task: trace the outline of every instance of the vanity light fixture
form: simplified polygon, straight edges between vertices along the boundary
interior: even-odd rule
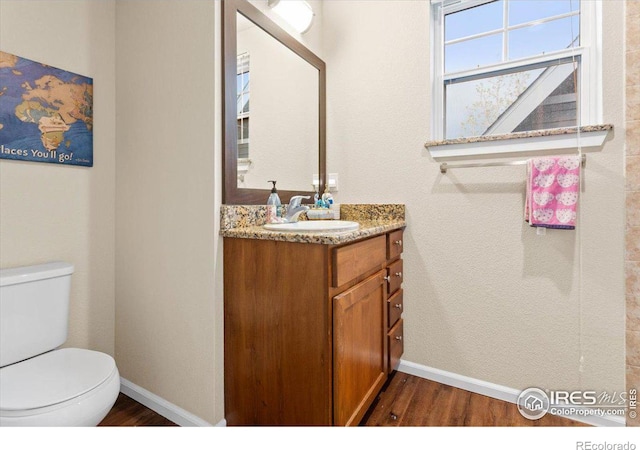
[[[288,23],[298,32],[302,34],[308,31],[312,24],[314,15],[313,9],[307,1],[301,0],[268,0],[268,6]]]

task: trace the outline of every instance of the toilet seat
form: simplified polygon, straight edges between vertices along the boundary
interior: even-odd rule
[[[112,357],[102,353],[83,349],[67,348],[49,352],[38,356],[0,369],[0,425],[6,426],[35,425],[47,426],[54,425],[76,426],[81,425],[95,425],[102,420],[117,398],[120,386],[119,373]]]

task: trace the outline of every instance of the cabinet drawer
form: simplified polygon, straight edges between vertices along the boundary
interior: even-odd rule
[[[386,261],[386,236],[383,235],[332,250],[333,252],[333,287],[338,287],[377,267],[381,267]]]
[[[388,234],[387,243],[387,259],[391,260],[398,256],[402,253],[403,249],[403,230],[397,230]]]
[[[397,292],[387,300],[388,312],[388,328],[392,327],[401,316],[403,311],[403,290],[401,289]]]
[[[399,364],[399,360],[403,353],[403,321],[401,318],[389,332],[388,334],[389,368],[389,372],[397,369]]]
[[[391,294],[395,292],[401,286],[403,278],[403,263],[402,258],[392,264],[387,268],[388,276],[388,293]]]

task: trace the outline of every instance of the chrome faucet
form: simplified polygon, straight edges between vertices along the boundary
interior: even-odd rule
[[[309,210],[309,207],[305,205],[301,205],[302,199],[309,199],[311,196],[303,196],[299,195],[291,197],[290,201],[287,207],[287,210],[285,218],[285,222],[297,222],[299,215],[303,212]]]

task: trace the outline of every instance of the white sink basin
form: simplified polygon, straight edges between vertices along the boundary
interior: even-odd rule
[[[265,224],[264,228],[268,230],[288,232],[337,232],[354,231],[359,229],[359,225],[357,222],[336,220],[321,220],[317,221],[303,221],[288,223],[283,223]]]

